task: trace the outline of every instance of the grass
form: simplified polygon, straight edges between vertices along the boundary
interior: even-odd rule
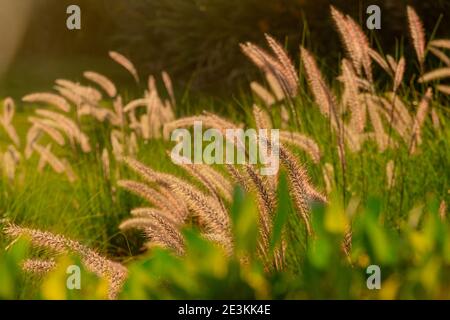
[[[225,202],[231,221],[230,237],[236,246],[230,255],[201,236],[204,225],[196,215],[189,216],[182,231],[186,242],[185,255],[181,258],[167,250],[149,247],[149,241],[138,232],[123,232],[118,226],[129,216],[131,209],[148,205],[144,200],[118,187],[118,179],[141,179],[115,157],[110,137],[113,130],[129,133],[131,128],[115,128],[107,122],[98,122],[92,117],[78,118],[73,111],[70,115],[89,137],[92,151],[84,154],[77,146],[51,149],[57,156],[67,158],[78,178],[72,184],[64,174],[57,174],[48,165],[41,173],[37,169],[39,158],[35,153],[31,159],[21,162],[12,182],[5,175],[0,181],[0,217],[18,224],[65,235],[99,251],[103,255],[126,265],[129,269],[129,277],[121,297],[126,298],[426,298],[448,298],[448,269],[450,265],[448,238],[450,234],[448,220],[438,205],[450,202],[450,134],[448,97],[436,93],[430,106],[440,117],[440,129],[435,128],[430,117],[425,120],[417,153],[411,154],[409,145],[403,142],[391,128],[384,123],[388,135],[397,142],[397,146],[381,151],[375,139],[368,139],[357,153],[345,148],[345,165],[340,159],[338,152],[338,136],[329,117],[322,115],[313,86],[308,89],[308,69],[300,72],[300,79],[294,95],[265,108],[276,129],[287,124],[287,129],[300,132],[314,139],[323,154],[318,165],[301,149],[292,148],[296,158],[304,165],[313,185],[320,190],[326,191],[323,169],[328,162],[335,172],[327,205],[310,206],[314,236],[307,237],[304,224],[297,213],[291,177],[284,168],[275,192],[278,202],[273,211],[273,232],[268,235],[270,246],[266,257],[257,256],[258,215],[256,195],[236,189],[232,203]],[[56,296],[63,298],[94,298],[103,285],[89,276],[91,289],[73,294],[55,284],[70,262],[78,261],[76,257],[57,258],[59,267],[47,277],[37,278],[22,275],[18,264],[27,255],[51,256],[47,250],[30,249],[20,242],[9,250],[0,250],[0,268],[25,290],[0,293],[1,298],[50,298],[48,287],[55,288]],[[191,97],[189,91],[178,93],[174,118],[198,114],[206,108],[233,122],[255,126],[251,108],[255,102],[264,107],[264,102],[243,88],[242,95],[220,102],[209,97]],[[157,171],[170,173],[191,183],[205,193],[205,188],[168,159],[167,152],[174,144],[159,138],[144,139],[139,135],[137,153],[132,156]],[[397,94],[407,104],[409,112],[414,115],[426,86],[404,80]],[[30,125],[27,120],[38,106],[19,103],[13,123],[23,142]],[[365,269],[370,263],[383,267],[383,290],[371,293],[365,286]],[[348,255],[342,254],[342,243],[349,225],[353,228],[352,250]],[[284,240],[287,245],[283,268],[274,267],[273,261]],[[389,161],[395,162],[395,184],[389,188],[386,168]],[[101,156],[104,148],[109,151],[111,172],[105,172]],[[381,96],[391,85],[383,76],[383,82],[375,83],[376,92]],[[341,102],[344,87],[335,81],[330,89]],[[127,103],[141,87],[137,89],[120,89],[122,96]],[[282,119],[280,110],[284,103],[292,111],[289,123]],[[11,143],[2,131],[0,145],[1,155]],[[0,232],[0,248],[6,248],[11,241]],[[9,81],[13,94],[22,95],[25,87],[12,88],[14,81]],[[111,109],[111,101],[101,101],[95,106]],[[366,131],[374,131],[374,124],[368,121]],[[353,112],[346,112],[342,121],[346,123]],[[44,137],[39,144],[51,143],[50,139]],[[181,203],[185,200],[181,194],[176,195]],[[293,121],[294,111],[299,117]],[[128,148],[128,139],[122,146]]]

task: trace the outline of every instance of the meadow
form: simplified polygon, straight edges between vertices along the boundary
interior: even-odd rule
[[[288,57],[281,40],[266,34],[267,45],[263,48],[249,42],[241,44],[242,53],[261,71],[260,76],[240,91],[239,95],[218,101],[207,96],[192,96],[188,89],[176,88],[166,72],[153,76],[142,75],[127,57],[112,50],[109,56],[126,76],[132,89],[118,87],[108,74],[86,71],[81,82],[58,78],[48,91],[25,94],[20,102],[5,97],[0,113],[0,148],[2,177],[0,181],[0,298],[9,299],[334,299],[450,299],[450,224],[447,216],[450,199],[450,134],[449,117],[450,39],[434,39],[434,30],[424,30],[421,20],[412,7],[408,7],[409,43],[415,55],[406,57],[402,46],[395,52],[386,52],[350,17],[331,6],[330,13],[342,42],[342,59],[334,66],[332,79],[323,75],[321,60],[307,46],[315,39],[305,39],[299,46],[298,57]],[[256,165],[174,164],[168,154],[174,145],[169,134],[176,128],[191,128],[195,120],[221,132],[230,128],[280,129],[280,172],[274,176],[261,176]],[[67,288],[67,267],[75,264],[82,268],[80,291]],[[381,271],[380,288],[369,289],[367,266],[378,265]]]

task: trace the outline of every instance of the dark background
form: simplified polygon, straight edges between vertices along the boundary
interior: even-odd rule
[[[100,0],[34,0],[39,2],[33,13],[24,39],[9,72],[9,80],[19,85],[25,69],[31,73],[30,78],[47,86],[52,77],[63,75],[72,76],[89,67],[98,70],[116,72],[120,82],[129,80],[108,62],[107,51],[113,49],[122,52],[136,62],[142,75],[167,69],[179,84],[195,89],[218,93],[225,89],[234,88],[251,78],[256,71],[240,52],[238,44],[245,41],[263,43],[263,33],[268,32],[286,44],[292,56],[298,59],[298,47],[303,35],[307,46],[315,51],[323,60],[326,65],[335,66],[343,51],[329,14],[329,5],[332,4],[365,25],[367,5],[378,4],[382,9],[382,29],[372,33],[387,52],[395,52],[395,48],[405,44],[406,55],[411,54],[405,13],[407,4],[413,5],[425,23],[428,36],[430,35],[442,14],[437,36],[448,37],[450,28],[450,0],[411,1],[393,0],[379,1],[340,0],[333,1],[317,0]],[[82,31],[68,31],[65,26],[67,7],[70,3],[80,5],[82,12]],[[29,65],[38,66],[44,59],[46,67],[35,74]]]

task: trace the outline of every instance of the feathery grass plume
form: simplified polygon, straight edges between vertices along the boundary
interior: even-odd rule
[[[263,56],[267,56],[269,60],[273,60],[269,54],[255,45],[249,42],[248,42],[244,44],[240,44],[241,51],[254,63],[257,67],[266,72],[272,72],[267,69]]]
[[[137,137],[135,133],[136,132],[131,132],[127,142],[128,146],[128,151],[129,155],[134,156],[138,153],[139,149]]]
[[[259,175],[258,174],[251,165],[245,165],[245,174],[241,175],[242,178],[247,180],[246,184],[249,192],[253,192],[256,196],[257,205],[259,213],[259,232],[260,238],[258,242],[258,246],[261,254],[263,257],[267,257],[269,246],[269,241],[272,230],[272,218],[277,204],[275,190],[271,184],[270,180]]]
[[[381,152],[385,151],[388,146],[388,137],[384,130],[383,123],[379,114],[379,106],[376,102],[372,100],[368,100],[367,102],[367,106],[370,120],[375,133],[375,138],[378,145],[379,149]]]
[[[206,226],[208,230],[213,231],[217,229],[223,232],[228,232],[230,223],[228,214],[221,205],[218,200],[206,194],[191,184],[184,181],[180,181],[176,183],[171,182],[171,188],[173,191],[179,198],[184,199],[188,206],[199,218],[200,222]]]
[[[226,168],[232,179],[235,183],[241,186],[247,192],[251,192],[251,187],[249,179],[246,179],[242,173],[234,166],[230,164],[225,164]]]
[[[404,74],[405,70],[406,62],[404,57],[401,57],[397,65],[395,72],[394,81],[393,90],[395,93],[403,81]]]
[[[29,94],[23,97],[21,101],[32,103],[44,103],[49,104],[55,106],[59,109],[64,112],[70,112],[70,104],[62,97],[58,95],[51,93],[41,92],[43,93],[35,93]]]
[[[137,160],[133,158],[129,157],[125,157],[124,156],[123,161],[128,167],[134,171],[143,179],[147,182],[150,183],[157,183],[161,182],[164,186],[169,186],[169,179],[166,180],[166,177],[162,174],[153,170]],[[166,182],[165,184],[163,183]]]
[[[95,105],[102,99],[102,94],[97,89],[90,87],[84,86],[69,80],[63,79],[57,79],[55,82],[59,87],[67,89],[71,91],[75,94],[80,97],[83,102]]]
[[[245,167],[246,172],[255,189],[257,192],[258,199],[260,200],[260,209],[262,224],[266,231],[266,237],[270,234],[271,227],[270,226],[271,217],[273,214],[277,204],[276,193],[275,194],[276,189],[269,182],[265,177],[260,176],[252,165],[247,164]]]
[[[174,193],[181,199],[187,203],[188,207],[198,219],[200,226],[204,229],[206,233],[216,233],[224,237],[227,241],[222,244],[226,247],[232,246],[231,231],[230,223],[228,214],[222,208],[216,199],[207,195],[188,183],[183,182],[171,186]]]
[[[281,121],[281,127],[284,129],[288,128],[289,124],[289,121],[290,117],[289,113],[287,109],[284,105],[281,105],[280,109],[281,109],[280,113]]]
[[[90,105],[84,104],[78,109],[78,116],[81,117],[82,115],[81,111],[84,107],[86,110],[86,115],[91,115],[92,117],[100,122],[104,122],[108,121],[113,125],[118,125],[117,118],[114,113],[114,112],[108,109],[101,107],[94,107]]]
[[[166,211],[158,209],[157,212],[160,214],[164,213],[167,217],[171,217],[171,220],[175,223],[179,225],[184,223],[189,213],[187,206],[184,202],[180,201],[178,197],[173,193],[171,188],[167,185],[164,185],[160,182],[158,190],[160,194],[164,197],[167,204],[171,209],[170,211]],[[150,209],[154,211],[157,209],[153,208],[138,208],[131,211],[132,214],[135,214],[134,211],[138,212],[140,209],[145,210]]]
[[[172,121],[175,119],[175,115],[171,105],[169,101],[167,100],[165,100],[163,107],[162,105],[159,111],[160,111],[161,122],[164,123]]]
[[[158,98],[156,91],[151,92],[150,95],[154,98],[150,98],[151,104],[147,106],[147,116],[149,128],[150,138],[159,138],[161,137],[161,133],[160,131],[162,126],[161,117],[161,110],[162,104]]]
[[[311,156],[312,160],[316,163],[319,163],[322,155],[319,147],[317,143],[313,139],[306,136],[297,132],[280,131],[279,136],[281,144],[282,143],[293,145],[301,149]]]
[[[51,111],[44,109],[37,109],[36,114],[49,119],[57,123],[60,128],[70,137],[77,141],[80,144],[82,151],[86,153],[92,151],[89,143],[89,138],[85,135],[74,121],[66,116],[62,115],[62,114]]]
[[[369,92],[374,92],[375,90],[372,84],[366,80],[362,78],[358,77],[355,78],[355,79],[357,83],[360,88]]]
[[[130,214],[134,217],[146,218],[150,218],[155,215],[161,216],[162,217],[166,220],[175,225],[180,226],[183,224],[183,221],[178,221],[177,216],[172,214],[165,211],[150,207],[138,207],[140,208],[135,208],[131,210]]]
[[[152,243],[156,243],[170,249],[174,250],[178,255],[182,255],[184,252],[184,243],[182,234],[178,231],[177,226],[163,216],[151,211],[146,211],[146,217],[136,217],[130,218],[121,223],[119,227],[121,230],[136,229],[140,229],[144,231],[145,235]]]
[[[54,260],[31,259],[28,259],[23,262],[22,266],[22,270],[26,272],[35,274],[40,275],[44,275],[56,268],[56,264]]]
[[[334,188],[335,184],[334,182],[335,180],[334,168],[333,167],[330,163],[325,163],[322,170],[323,172],[323,177],[325,184],[325,189],[327,194],[330,194]]]
[[[440,204],[438,212],[439,212],[439,215],[442,221],[445,221],[447,214],[447,205],[445,201],[443,199]]]
[[[123,109],[124,112],[129,112],[139,107],[146,107],[149,105],[150,101],[150,99],[148,98],[140,98],[142,99],[138,99],[130,101]]]
[[[3,155],[3,162],[2,164],[4,173],[10,182],[13,182],[15,178],[16,169],[17,169],[18,160],[10,150],[7,150]]]
[[[177,229],[173,229],[174,232],[169,233],[162,228],[160,223],[155,222],[155,219],[141,218],[132,218],[123,222],[120,226],[120,230],[126,231],[131,229],[135,229],[142,230],[146,239],[148,240],[146,244],[146,248],[152,248],[156,246],[169,249],[173,251],[180,256],[184,254],[184,247],[171,235],[177,233]]]
[[[394,168],[395,170],[395,165],[393,160],[389,160],[386,166],[386,172],[387,184],[387,188],[390,189],[394,186],[395,182],[395,175]]]
[[[359,88],[356,75],[351,64],[347,59],[342,59],[342,67],[343,79],[345,86],[345,93],[348,98],[347,100],[350,107],[351,115],[349,126],[358,133],[360,133],[364,130],[366,122],[366,114],[365,105],[359,103]]]
[[[385,98],[377,96],[372,96],[372,98],[382,103],[385,108],[388,112],[394,116],[394,121],[399,121],[397,122],[402,123],[409,128],[413,123],[413,119],[407,107],[402,101],[401,97],[397,95],[393,92],[386,92],[387,101]]]
[[[398,106],[401,105],[403,106],[403,103],[399,101],[399,97],[394,98],[391,102],[383,98],[371,97],[376,105],[381,103],[381,107],[377,109],[385,118],[385,119],[400,136],[406,143],[409,143],[411,126],[412,120],[408,113],[408,118],[403,117],[400,110]]]
[[[253,113],[256,124],[257,129],[272,129],[272,122],[269,114],[264,110],[259,107],[255,104],[253,106]]]
[[[227,201],[232,201],[232,197],[233,189],[230,183],[225,177],[215,170],[210,166],[205,164],[193,164],[188,158],[180,156],[176,156],[176,163],[183,168],[192,176],[202,183],[208,190],[219,202],[221,194]],[[170,157],[170,152],[168,152],[168,153]]]
[[[87,115],[91,116],[97,120],[101,122],[109,121],[113,125],[118,125],[119,123],[115,113],[108,109],[101,107],[97,108],[87,104],[83,104],[78,108],[77,113],[79,117],[81,117]]]
[[[294,157],[288,154],[280,147],[280,156],[281,160],[285,163],[288,169],[289,179],[291,186],[291,190],[296,208],[297,209],[305,224],[308,234],[311,235],[312,233],[312,228],[310,222],[310,211],[308,201],[308,196],[306,190],[305,184],[305,180],[307,179],[305,170],[301,167],[297,168],[297,162],[294,161]]]
[[[3,104],[3,113],[1,117],[0,118],[0,123],[3,127],[9,137],[13,142],[16,146],[20,146],[20,139],[12,123],[13,117],[14,119],[15,109],[15,104],[13,99],[8,97],[8,98],[4,99]]]
[[[112,261],[102,256],[95,251],[83,245],[76,241],[68,239],[63,236],[36,229],[25,228],[8,222],[3,231],[7,236],[16,238],[22,236],[28,238],[34,246],[48,249],[60,254],[69,253],[73,253],[79,255],[83,263],[89,271],[94,273],[101,277],[108,279],[109,285],[109,290],[108,295],[110,299],[116,299],[127,276],[127,269],[121,264]]]
[[[388,63],[379,53],[374,50],[370,48],[369,47],[368,53],[370,56],[388,75],[393,76],[393,74],[391,69]]]
[[[85,71],[83,74],[84,77],[100,86],[108,95],[108,96],[112,98],[116,96],[117,92],[117,90],[115,84],[107,77],[106,76],[96,72],[92,71]]]
[[[257,82],[254,81],[250,83],[250,86],[253,92],[264,102],[266,106],[270,106],[274,104],[276,101],[274,96],[267,90],[261,85]]]
[[[269,72],[265,72],[265,76],[267,83],[268,83],[271,90],[275,96],[276,98],[276,100],[280,101],[286,99],[286,95],[283,90],[280,83],[277,79],[273,74]]]
[[[65,166],[63,162],[56,156],[50,151],[50,144],[45,148],[37,144],[33,144],[33,148],[40,154],[41,158],[53,168],[55,172],[59,173],[63,173],[65,170]]]
[[[263,71],[267,73],[271,73],[276,79],[285,94],[292,97],[297,95],[298,89],[298,84],[286,70],[280,61],[259,47],[249,42],[240,45],[243,53],[257,66]]]
[[[305,169],[295,157],[284,147],[280,146],[279,150],[280,158],[282,162],[288,170],[288,176],[293,196],[294,203],[300,215],[304,221],[308,234],[312,234],[312,230],[310,222],[310,203],[316,201],[326,203],[326,198],[319,192],[314,189],[309,181],[309,177]]]
[[[13,99],[9,97],[8,97],[3,100],[3,112],[2,119],[4,123],[11,123],[14,117],[16,107]]]
[[[138,120],[137,117],[136,112],[134,109],[129,112],[128,113],[128,125],[130,128],[131,129],[138,133],[139,133],[141,125]],[[125,108],[124,111],[125,113]]]
[[[229,129],[236,128],[236,124],[230,127],[225,126],[219,121],[211,116],[201,115],[199,116],[192,116],[178,119],[168,123],[164,124],[163,129],[163,133],[164,139],[168,140],[172,131],[179,128],[188,127],[193,126],[195,122],[201,122],[204,127],[214,128],[220,130],[223,134],[227,128]]]
[[[339,161],[341,165],[342,170],[345,172],[347,169],[346,152],[344,148],[339,147],[339,145],[336,147]]]
[[[318,70],[314,60],[310,55],[314,66],[311,71],[310,83],[313,93],[316,97],[316,102],[320,107],[322,103],[324,103],[320,109],[324,115],[328,116],[332,127],[337,134],[338,146],[342,155],[344,151],[344,140],[346,140],[352,151],[358,152],[361,146],[360,140],[351,130],[341,123],[341,120],[338,115],[336,108],[336,97],[331,92],[324,82],[320,81],[321,77],[320,72],[315,74],[314,70]],[[302,58],[305,62],[309,60],[308,56],[309,54],[306,50],[302,48]],[[307,66],[305,70],[308,70]]]
[[[18,151],[14,145],[8,145],[7,150],[12,156],[16,163],[19,163],[21,161],[22,157],[21,153]]]
[[[172,106],[175,107],[176,103],[176,101],[173,86],[172,82],[170,77],[166,71],[163,71],[162,74],[162,78],[166,89],[171,101]]]
[[[251,193],[255,191],[257,199],[257,203],[260,214],[260,233],[259,231],[261,237],[258,246],[261,253],[264,257],[266,255],[268,246],[268,236],[270,233],[270,227],[268,219],[269,214],[271,214],[273,210],[268,210],[272,205],[266,205],[271,203],[272,196],[268,195],[274,193],[274,189],[270,186],[262,183],[258,183],[259,178],[255,180],[251,178],[249,172],[245,174],[241,173],[235,166],[228,164],[227,163],[226,167],[233,180],[242,187],[247,193]],[[258,176],[251,167],[246,170],[253,171],[253,178]],[[264,192],[259,192],[258,187],[264,190]],[[263,195],[265,195],[266,201],[264,200]],[[271,189],[273,189],[272,191],[268,191]]]
[[[145,98],[134,100],[127,104],[123,110],[129,113],[131,123],[130,127],[134,129],[138,129],[142,137],[147,140],[152,137],[158,139],[161,135],[161,128],[163,127],[163,123],[171,122],[174,118],[174,114],[170,103],[167,99],[164,105],[159,97],[155,87],[146,92]],[[137,107],[146,107],[146,113],[142,115],[137,122],[135,111]],[[149,85],[150,87],[154,87],[154,85]]]
[[[73,104],[77,107],[79,107],[84,101],[84,99],[82,97],[70,90],[69,89],[58,86],[55,86],[54,88],[60,95],[60,96]]]
[[[63,126],[61,124],[54,120],[47,118],[43,118],[31,116],[28,117],[29,122],[35,123],[33,122],[39,122],[54,129],[62,131],[65,131],[61,129]]]
[[[431,108],[431,113],[432,123],[435,130],[437,131],[441,129],[440,120],[437,111],[436,112],[435,108]]]
[[[2,124],[4,129],[13,143],[17,146],[20,146],[20,139],[16,131],[14,126],[10,123],[2,123],[4,122],[0,120],[1,124]]]
[[[50,232],[33,229],[23,228],[19,226],[9,222],[7,222],[3,230],[6,235],[10,237],[15,238],[22,236],[28,237],[32,244],[36,246],[50,249],[55,252],[61,254],[66,252],[68,248],[69,241],[63,236],[50,233]]]
[[[425,33],[422,22],[416,12],[411,6],[407,6],[407,13],[410,33],[419,63],[422,69],[425,58],[425,54],[426,44]]]
[[[167,200],[170,204],[172,208],[171,215],[173,219],[177,224],[181,224],[184,223],[189,214],[189,210],[187,204],[178,200],[180,199],[173,193],[171,188],[160,184],[159,188],[159,192],[164,196],[166,197],[166,202]]]
[[[152,92],[156,90],[156,80],[154,76],[153,75],[149,75],[147,83],[148,92]]]
[[[300,49],[301,53],[301,57],[306,73],[308,82],[317,104],[321,113],[329,118],[332,126],[336,131],[338,138],[338,146],[341,150],[341,154],[343,152],[344,144],[344,140],[346,138],[352,150],[359,150],[360,144],[354,135],[349,134],[350,130],[345,127],[338,116],[336,98],[328,87],[323,79],[315,60],[309,52],[305,48],[301,47]]]
[[[390,67],[393,72],[395,72],[397,69],[397,62],[394,57],[388,54],[387,57],[386,57]]]
[[[424,96],[420,102],[418,107],[411,132],[412,132],[410,147],[410,154],[414,154],[416,152],[417,146],[421,144],[422,140],[421,133],[423,125],[426,119],[432,98],[433,93],[431,88],[428,88]]]
[[[114,51],[110,51],[109,54],[110,58],[112,59],[126,69],[133,77],[138,84],[139,82],[139,77],[136,69],[133,63],[127,58],[123,55],[119,53]]]
[[[439,91],[447,95],[450,95],[450,86],[448,85],[438,85],[437,84],[436,89]]]
[[[220,117],[212,113],[204,111],[204,114],[199,116],[192,116],[178,119],[168,123],[164,124],[163,131],[163,135],[164,139],[168,140],[171,132],[176,129],[185,127],[189,127],[193,126],[197,122],[201,122],[202,126],[215,129],[220,131],[224,135],[228,142],[234,145],[238,148],[245,151],[245,143],[240,139],[234,139],[230,138],[225,132],[229,129],[237,129],[241,126]]]
[[[78,118],[81,118],[83,116],[92,116],[93,114],[93,109],[91,105],[85,104],[81,104],[83,105],[78,106],[77,110],[77,114]],[[96,120],[101,120],[99,121],[104,122],[102,120],[98,119]]]
[[[434,47],[446,49],[450,49],[450,40],[448,39],[434,39],[436,40],[432,40],[429,44]]]
[[[204,175],[219,194],[221,194],[225,199],[226,200],[230,202],[232,201],[233,191],[233,187],[229,180],[221,173],[213,168],[209,166],[205,166],[202,171]]]
[[[124,125],[125,121],[124,114],[124,110],[123,101],[121,96],[117,96],[114,100],[113,103],[113,107],[117,121],[117,125],[122,126]]]
[[[63,146],[65,145],[65,141],[64,137],[59,131],[52,127],[41,121],[37,118],[33,117],[29,117],[28,120],[30,122],[38,129],[45,133],[55,141],[58,145]]]
[[[276,204],[276,198],[274,197],[276,186],[270,185],[271,180],[269,179],[263,181],[261,177],[255,171],[252,166],[247,165],[244,172],[242,172],[235,166],[230,164],[226,164],[227,171],[231,176],[234,182],[242,186],[247,193],[254,193],[256,197],[259,212],[260,228],[259,230],[260,238],[258,242],[258,248],[260,253],[263,257],[267,257],[267,250],[269,247],[269,237],[271,230],[271,220],[270,218],[273,213],[274,207]],[[277,251],[274,255],[278,256]],[[277,265],[277,258],[275,261]]]
[[[203,238],[218,245],[220,247],[224,249],[226,254],[230,256],[233,252],[233,243],[230,243],[230,242],[227,237],[222,234],[212,233],[206,233],[206,232],[201,234]]]
[[[425,74],[421,77],[418,79],[419,83],[424,83],[439,79],[444,78],[450,77],[450,67],[446,67],[442,68],[439,68],[429,72]]]
[[[164,196],[159,192],[146,184],[135,181],[129,180],[119,180],[117,183],[119,187],[126,189],[131,192],[141,197],[161,210],[168,211],[166,212],[171,212],[172,209],[169,203],[166,201]]]
[[[337,135],[338,141],[337,140],[338,147],[339,149],[343,149],[339,152],[343,153],[345,148],[344,147],[344,141],[346,142],[349,148],[352,152],[358,152],[361,150],[362,144],[364,141],[364,134],[357,134],[355,131],[344,124],[342,124],[340,128],[336,126],[335,126],[338,136]]]
[[[38,140],[41,135],[41,131],[38,127],[33,125],[27,132],[26,139],[26,145],[24,153],[26,159],[30,158],[34,150],[32,146]]]
[[[172,158],[176,164],[186,170],[189,175],[190,175],[203,184],[203,186],[207,189],[210,194],[220,201],[220,195],[212,185],[210,179],[210,177],[206,177],[203,171],[208,166],[203,164],[192,164],[191,160],[185,157],[178,155],[173,155]],[[170,156],[170,152],[166,153]]]
[[[450,67],[450,57],[449,57],[442,51],[436,48],[430,47],[429,49],[431,53],[441,60],[447,67]]]
[[[142,115],[140,119],[141,129],[142,137],[145,139],[143,140],[148,140],[151,138],[152,134],[152,128],[150,124],[150,115],[151,114],[147,113],[143,115]]]
[[[360,48],[361,62],[366,77],[370,83],[373,83],[373,75],[372,70],[371,59],[369,54],[370,44],[368,39],[366,35],[363,31],[360,25],[348,15],[346,15],[346,20],[349,28],[352,32],[352,37],[351,41],[354,42],[354,46]]]
[[[333,96],[328,87],[327,87],[315,60],[308,50],[302,47],[301,48],[301,59],[302,59],[309,85],[313,94],[317,104],[320,110],[324,115],[329,116],[334,112],[335,106],[333,99],[329,98]]]
[[[341,39],[355,69],[357,74],[361,75],[362,59],[362,51],[363,45],[360,41],[359,36],[355,34],[355,28],[351,25],[349,21],[351,18],[347,17],[333,6],[330,5],[331,15],[335,24]]]
[[[348,226],[347,226],[342,244],[342,250],[348,258],[349,260],[350,258],[350,257],[352,246],[352,229],[350,225]]]
[[[236,128],[242,128],[243,126],[243,124],[237,124],[233,122],[208,111],[204,110],[203,113],[205,116],[210,118],[216,122],[220,127],[225,129]]]
[[[291,96],[295,96],[298,90],[299,81],[298,77],[297,72],[291,60],[283,47],[272,37],[268,34],[265,34],[266,41],[267,41],[270,47],[278,59],[284,70],[283,74],[288,81],[290,85],[291,91]]]

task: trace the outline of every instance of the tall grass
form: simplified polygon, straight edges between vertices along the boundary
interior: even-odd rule
[[[23,98],[23,103],[34,105],[32,114],[15,114],[15,105],[11,99],[4,100],[1,122],[6,138],[2,140],[3,176],[1,180],[0,211],[6,229],[0,243],[6,247],[8,242],[22,236],[31,240],[31,245],[48,247],[60,255],[48,257],[48,252],[32,249],[24,270],[54,271],[68,263],[62,257],[67,252],[79,257],[86,269],[113,282],[108,297],[115,298],[125,274],[125,266],[129,266],[129,280],[125,286],[124,297],[199,297],[205,273],[217,278],[217,287],[235,276],[233,284],[244,289],[242,297],[366,297],[359,272],[370,263],[380,264],[393,274],[384,285],[402,289],[386,292],[375,297],[443,297],[446,287],[417,278],[415,284],[425,288],[425,294],[416,294],[401,274],[402,267],[412,274],[437,267],[437,279],[446,278],[443,271],[448,267],[447,246],[439,240],[448,236],[446,213],[449,194],[450,169],[448,114],[448,99],[445,82],[449,68],[428,63],[428,47],[445,65],[449,39],[428,39],[414,8],[407,7],[412,44],[417,54],[418,71],[408,80],[406,57],[385,55],[373,49],[369,38],[351,17],[331,7],[331,14],[347,54],[338,67],[337,81],[329,84],[320,69],[320,61],[308,48],[300,47],[301,68],[297,68],[281,44],[273,36],[265,35],[270,51],[251,43],[241,45],[242,51],[263,71],[264,83],[253,82],[254,98],[247,92],[239,103],[230,103],[226,116],[207,111],[182,117],[190,106],[188,102],[175,96],[171,80],[165,71],[160,77],[149,76],[142,98],[131,99],[106,76],[94,71],[85,72],[86,85],[61,78],[55,81],[55,92],[32,93]],[[269,129],[281,128],[279,153],[282,170],[272,177],[261,176],[253,165],[238,166],[175,165],[165,153],[173,145],[168,139],[173,129],[193,126],[195,121],[202,121],[204,126],[223,132],[228,128],[253,127]],[[115,51],[109,56],[124,68],[138,84],[143,78],[129,59]],[[175,288],[182,287],[182,295],[168,289],[158,292],[165,285],[152,278],[152,272]],[[342,270],[346,282],[328,295],[326,289],[339,279],[337,270]],[[176,269],[194,275],[190,280],[179,280]],[[27,117],[28,124],[15,127],[16,117]],[[375,76],[384,71],[389,81],[381,84]],[[136,279],[143,276],[151,279],[141,286]],[[275,148],[273,141],[267,140],[267,148]],[[353,282],[355,292],[345,293]],[[402,247],[408,253],[397,258]],[[217,291],[207,291],[211,297],[217,297]],[[433,249],[431,255],[426,254],[426,245]],[[5,252],[5,261],[14,260]],[[199,256],[212,261],[197,261]]]

